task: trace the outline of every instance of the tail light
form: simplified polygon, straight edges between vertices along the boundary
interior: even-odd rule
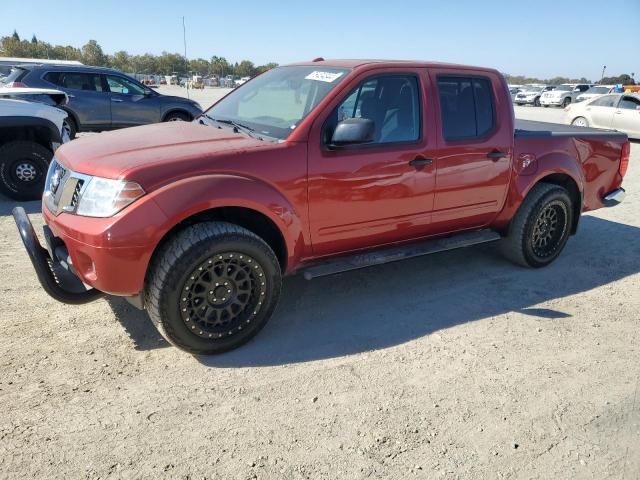
[[[619,174],[624,177],[628,169],[629,160],[630,156],[630,142],[627,140],[623,145],[620,158],[619,170]]]
[[[21,82],[17,81],[12,81],[14,82],[7,83],[5,86],[5,87],[10,88],[27,88],[27,86]]]

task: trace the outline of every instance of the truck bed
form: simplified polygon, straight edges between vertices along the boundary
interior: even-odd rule
[[[566,136],[589,137],[618,137],[622,136],[626,137],[626,134],[615,130],[607,130],[588,127],[583,127],[553,123],[516,119],[515,124],[515,137],[547,137],[551,136],[560,137]]]

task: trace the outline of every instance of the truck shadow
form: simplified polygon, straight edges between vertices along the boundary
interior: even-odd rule
[[[570,313],[534,307],[540,303],[593,289],[637,273],[640,269],[640,228],[588,216],[582,218],[579,235],[571,238],[563,255],[552,265],[543,269],[527,269],[515,266],[502,259],[495,245],[468,248],[308,281],[296,276],[286,279],[280,304],[273,318],[254,340],[239,349],[222,355],[197,357],[202,364],[214,367],[272,366],[344,356],[365,351],[391,347],[459,324],[488,318],[513,311],[536,316],[546,321],[569,317]]]

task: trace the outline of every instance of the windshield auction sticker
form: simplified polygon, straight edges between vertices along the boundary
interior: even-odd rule
[[[332,72],[314,71],[306,76],[305,79],[314,80],[331,83],[341,76],[345,72],[340,72],[334,73]]]

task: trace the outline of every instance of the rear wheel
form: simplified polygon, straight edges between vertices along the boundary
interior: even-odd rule
[[[51,151],[36,142],[26,141],[14,141],[0,147],[0,191],[11,198],[18,201],[37,200],[42,196],[47,169],[53,155]]]
[[[548,108],[550,106],[548,104],[544,104],[543,106],[544,108]]]
[[[555,184],[539,183],[530,191],[517,212],[510,226],[508,234],[502,241],[503,253],[512,261],[521,265],[537,268],[548,265],[559,256],[569,237],[573,220],[573,210],[572,201],[567,190]]]
[[[233,349],[243,344],[255,336],[271,317],[278,301],[281,288],[281,274],[279,264],[273,251],[263,240],[244,228],[232,224],[220,222],[207,222],[191,226],[182,231],[164,245],[152,264],[147,280],[145,302],[150,318],[164,337],[173,344],[193,354],[215,354]]]
[[[539,107],[541,105],[540,102],[540,97],[536,97],[534,100],[534,106]]]
[[[586,118],[582,117],[576,117],[571,123],[572,125],[577,126],[584,127],[588,127],[589,125],[589,123]]]
[[[569,97],[567,97],[563,100],[562,107],[565,108],[571,103],[571,98]]]

